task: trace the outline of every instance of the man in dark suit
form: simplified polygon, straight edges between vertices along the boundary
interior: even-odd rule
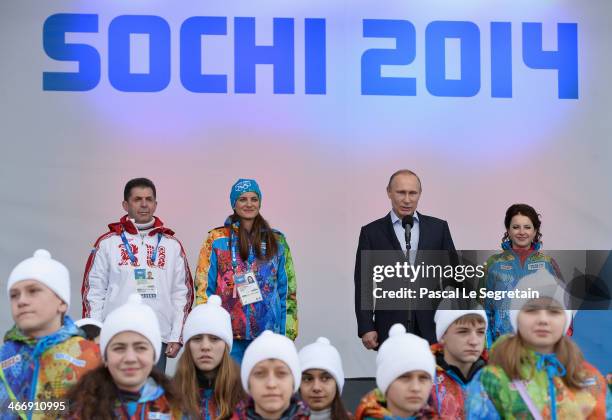
[[[402,218],[408,215],[413,215],[414,223],[411,233],[411,250],[440,250],[455,251],[447,221],[415,212],[422,190],[420,179],[414,172],[404,169],[396,172],[391,176],[387,188],[387,192],[392,208],[391,212],[384,217],[372,222],[361,228],[354,275],[355,287],[355,306],[358,328],[358,334],[367,349],[376,349],[387,338],[390,327],[396,323],[403,323],[409,332],[419,335],[432,343],[436,341],[434,317],[435,307],[430,310],[364,310],[361,306],[361,265],[362,251],[374,250],[401,251],[406,252],[406,246],[402,224]],[[414,265],[414,257],[410,260]]]

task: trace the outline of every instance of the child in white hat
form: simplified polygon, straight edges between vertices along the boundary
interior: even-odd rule
[[[432,406],[440,416],[455,419],[465,418],[465,389],[480,369],[486,365],[487,355],[485,349],[487,325],[487,317],[485,311],[479,308],[465,310],[443,309],[452,306],[443,300],[433,319],[436,323],[436,334],[438,342],[432,345],[431,349],[437,363],[436,372],[437,376],[432,391]]]
[[[308,420],[310,412],[306,404],[297,398],[296,393],[300,387],[301,373],[299,358],[293,341],[285,336],[266,330],[249,345],[244,354],[241,367],[241,379],[243,387],[250,397],[248,401],[243,402],[237,406],[233,418],[234,420],[261,419],[304,420]]]
[[[162,342],[159,324],[155,313],[151,307],[143,303],[139,294],[131,294],[126,303],[113,311],[106,317],[101,330],[100,339],[100,347],[104,362],[104,365],[84,376],[68,396],[71,403],[71,416],[78,418],[171,418],[180,418],[185,411],[182,399],[165,375],[153,368],[160,356]]]
[[[15,324],[5,335],[3,344],[0,348],[0,411],[10,410],[10,414],[22,418],[31,417],[32,413],[16,408],[23,403],[44,400],[56,400],[64,399],[67,392],[87,372],[100,364],[100,353],[97,345],[85,339],[82,332],[67,314],[70,301],[70,285],[69,272],[65,266],[52,258],[48,251],[40,249],[36,251],[32,257],[21,262],[13,269],[8,278],[7,289],[12,317]],[[11,402],[14,408],[8,409]]]
[[[300,388],[300,397],[307,403],[311,410],[311,420],[346,420],[350,418],[342,402],[341,396],[345,379],[340,354],[327,338],[319,337],[316,341],[302,348],[298,354],[302,371],[302,376]]]
[[[184,351],[178,363],[174,381],[177,388],[184,397],[190,412],[194,417],[206,419],[227,419],[232,416],[235,406],[245,397],[240,380],[239,367],[230,355],[233,343],[233,336],[230,315],[221,305],[221,299],[216,295],[211,295],[208,299],[207,303],[196,306],[189,315],[183,328],[183,338],[185,342]]]
[[[435,375],[435,361],[427,341],[415,335],[408,333],[402,324],[394,324],[389,331],[389,338],[383,342],[378,351],[376,362],[376,378],[377,388],[363,397],[356,411],[355,420],[367,419],[438,419],[437,415],[428,403]]]
[[[537,292],[538,296],[516,299],[511,302],[510,318],[515,334],[501,336],[492,347],[489,365],[481,370],[468,386],[466,406],[467,419],[513,418],[580,419],[603,419],[606,415],[605,411],[606,385],[603,376],[591,365],[585,361],[581,351],[567,334],[572,318],[572,311],[565,306],[566,295],[561,283],[544,268],[521,279],[516,288],[516,293]]]

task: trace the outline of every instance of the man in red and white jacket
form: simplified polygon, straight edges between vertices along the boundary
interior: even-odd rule
[[[125,303],[130,294],[139,293],[143,299],[155,312],[159,321],[162,337],[162,356],[157,366],[160,370],[165,371],[166,357],[175,357],[179,351],[182,344],[182,328],[193,303],[194,294],[193,282],[184,250],[180,242],[175,238],[172,230],[164,226],[162,221],[153,215],[156,209],[156,190],[153,182],[145,178],[136,178],[127,183],[124,190],[123,209],[128,213],[116,223],[109,224],[109,231],[97,239],[88,259],[83,280],[82,291],[83,316],[103,321],[109,313]]]

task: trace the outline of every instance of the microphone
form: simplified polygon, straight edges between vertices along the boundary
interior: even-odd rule
[[[410,244],[411,236],[411,229],[414,223],[414,220],[413,215],[408,215],[403,217],[402,222],[402,226],[405,230],[405,235],[406,247],[407,253],[411,248]]]

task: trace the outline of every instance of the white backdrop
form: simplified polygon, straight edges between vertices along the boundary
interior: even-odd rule
[[[544,246],[549,249],[611,249],[612,239],[610,180],[612,175],[611,60],[609,51],[611,3],[607,0],[538,2],[424,1],[232,1],[59,1],[7,0],[0,3],[0,193],[0,274],[5,279],[14,265],[38,248],[46,248],[69,267],[72,277],[72,316],[80,316],[80,286],[86,259],[93,241],[120,216],[123,184],[132,177],[148,176],[158,185],[158,215],[175,231],[187,250],[191,268],[195,270],[199,248],[208,230],[219,225],[230,212],[228,195],[231,184],[239,177],[257,178],[263,190],[262,215],[288,236],[297,272],[300,325],[298,347],[325,334],[340,349],[348,377],[373,376],[375,353],[365,351],[357,337],[353,305],[353,267],[359,228],[389,211],[385,188],[390,173],[404,166],[418,172],[424,183],[419,210],[448,220],[456,246],[461,249],[494,249],[499,246],[505,209],[514,202],[531,203],[543,216]],[[108,33],[109,23],[119,15],[156,15],[167,21],[171,34],[171,78],[168,87],[158,92],[121,92],[109,84]],[[479,27],[480,91],[472,97],[443,97],[431,95],[426,88],[426,27],[433,21],[468,21]],[[273,94],[271,65],[257,67],[256,94],[235,93],[234,17],[255,17],[257,45],[272,44],[272,18],[293,18],[295,42],[295,94]],[[43,49],[43,24],[54,13],[97,14],[98,33],[67,33],[65,42],[91,45],[100,53],[100,84],[88,91],[43,91],[43,72],[78,72],[78,63],[53,60]],[[382,67],[383,77],[416,77],[416,96],[361,95],[361,55],[370,48],[394,49],[394,39],[363,37],[363,19],[409,20],[414,25],[416,55],[412,64]],[[577,23],[578,99],[559,99],[557,70],[532,70],[522,62],[522,22],[542,23],[543,50],[557,49],[557,23]],[[227,17],[227,36],[204,36],[204,73],[227,75],[227,93],[192,93],[180,83],[180,25],[191,16]],[[326,93],[315,95],[304,94],[304,18],[326,19]],[[491,21],[512,23],[512,98],[494,98],[491,94]],[[132,69],[147,72],[149,39],[136,35],[131,46]],[[447,39],[447,78],[460,78],[459,43]],[[0,330],[13,325],[7,309],[0,311]],[[0,302],[7,302],[5,287],[1,287]]]

